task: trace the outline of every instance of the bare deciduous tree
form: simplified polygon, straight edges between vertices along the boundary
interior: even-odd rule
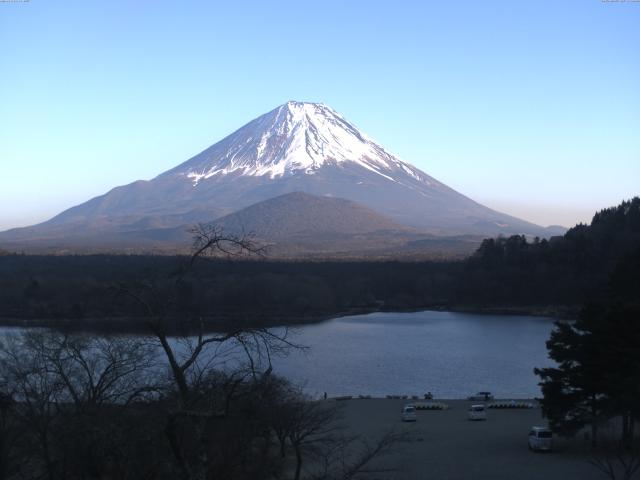
[[[114,338],[72,336],[52,331],[37,330],[5,337],[0,347],[0,371],[4,387],[16,402],[10,413],[12,421],[18,422],[26,436],[22,454],[34,477],[40,469],[51,479],[70,476],[70,463],[81,464],[90,469],[96,469],[105,455],[97,452],[112,452],[118,435],[114,420],[122,409],[134,401],[145,399],[149,393],[155,393],[156,380],[151,365],[154,356],[147,343],[139,339],[118,337]],[[81,454],[81,458],[70,461],[69,457]]]
[[[238,387],[249,379],[255,383],[269,376],[272,370],[271,361],[272,356],[297,346],[289,340],[288,329],[275,330],[239,324],[223,327],[224,333],[205,333],[205,323],[202,317],[191,318],[188,311],[182,313],[179,319],[171,318],[181,286],[199,258],[207,256],[235,256],[245,254],[261,255],[263,250],[254,243],[250,235],[238,236],[225,234],[221,228],[213,224],[200,224],[191,231],[194,236],[193,254],[171,277],[162,289],[150,282],[137,285],[120,285],[120,291],[132,298],[142,308],[149,330],[158,343],[165,357],[176,394],[177,404],[168,409],[165,434],[178,467],[179,475],[186,480],[206,478],[211,462],[209,441],[211,425],[216,419],[229,417],[231,399],[237,391],[232,388],[219,406],[214,403],[222,401],[212,389],[210,372],[222,368],[227,360],[235,361],[237,374],[230,385]],[[196,327],[196,334],[171,339],[169,330],[177,325]],[[192,435],[190,440],[185,443],[183,432],[186,428],[190,429]]]
[[[309,475],[308,480],[349,480],[357,478],[369,478],[373,475],[378,475],[395,471],[395,468],[373,465],[376,460],[389,453],[398,442],[407,438],[408,434],[389,431],[374,442],[369,441],[359,436],[350,436],[342,435],[330,443],[326,443],[327,447],[322,453],[319,472]]]
[[[332,402],[314,401],[305,396],[297,389],[285,383],[278,398],[279,402],[274,407],[273,412],[272,428],[279,442],[280,456],[285,457],[287,444],[291,446],[295,459],[293,479],[298,480],[305,478],[311,480],[346,480],[366,475],[379,474],[392,471],[384,467],[373,467],[372,462],[389,452],[398,441],[407,436],[403,433],[388,432],[375,441],[369,441],[358,435],[350,435],[347,428],[342,422],[342,406]]]
[[[180,351],[176,350],[177,343],[170,342],[169,329],[176,324],[169,317],[170,308],[176,303],[176,296],[181,284],[198,259],[202,257],[223,255],[232,256],[247,254],[260,256],[264,250],[255,244],[251,235],[238,236],[225,234],[223,230],[214,224],[199,224],[190,231],[194,236],[192,256],[171,277],[168,288],[161,289],[149,282],[137,285],[120,285],[119,290],[133,299],[143,310],[148,328],[159,344],[165,356],[183,407],[188,407],[190,392],[190,381],[191,371],[202,360],[204,351],[209,347],[216,347],[224,344],[237,347],[246,354],[246,359],[254,371],[257,365],[256,360],[266,360],[267,369],[270,367],[270,359],[272,352],[279,352],[295,346],[288,338],[288,328],[277,333],[273,330],[240,324],[228,325],[224,334],[205,334],[205,323],[202,317],[191,319],[179,318],[173,320],[196,328],[196,334],[192,336],[184,336],[180,343]],[[184,312],[183,316],[189,316],[188,312]],[[210,356],[207,361],[211,362]]]

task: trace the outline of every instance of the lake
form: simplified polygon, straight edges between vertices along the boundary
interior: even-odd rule
[[[356,395],[369,395],[377,397],[388,395],[422,395],[429,391],[439,398],[463,398],[478,391],[491,391],[499,398],[531,398],[541,395],[533,368],[552,365],[552,360],[548,359],[545,343],[553,326],[553,318],[504,315],[487,315],[432,311],[409,313],[377,313],[341,317],[315,324],[301,326],[291,330],[291,340],[307,347],[304,351],[292,351],[288,356],[272,358],[274,373],[284,376],[301,386],[310,395],[318,399],[325,391],[329,396]],[[218,358],[237,358],[236,353],[226,353],[223,348],[217,351]],[[0,333],[19,332],[21,328],[0,328]],[[182,343],[177,339],[173,339],[176,345]]]
[[[274,359],[274,371],[302,385],[309,394],[318,397],[326,391],[329,396],[342,395],[362,395],[383,396],[390,394],[422,395],[429,390],[438,398],[462,398],[478,391],[490,391],[500,398],[530,398],[542,395],[532,368],[553,365],[548,357],[545,343],[553,326],[553,318],[501,315],[484,315],[447,312],[423,311],[411,313],[377,313],[343,317],[296,329],[294,340],[309,347],[305,352],[294,352],[287,357]]]

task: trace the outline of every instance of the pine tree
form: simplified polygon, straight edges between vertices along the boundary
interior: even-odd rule
[[[549,357],[556,361],[557,367],[535,369],[535,373],[540,376],[543,395],[542,406],[544,415],[548,418],[552,428],[565,435],[573,435],[586,425],[591,426],[593,441],[597,441],[597,424],[619,417],[622,422],[622,442],[629,447],[633,441],[635,424],[640,418],[640,292],[637,291],[639,270],[628,266],[638,265],[639,251],[623,259],[613,273],[609,291],[602,301],[590,303],[583,310],[575,323],[557,322],[548,342]]]

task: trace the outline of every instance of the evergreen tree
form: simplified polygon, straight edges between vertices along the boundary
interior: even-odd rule
[[[610,288],[603,301],[591,303],[583,309],[578,320],[573,323],[557,323],[547,344],[550,357],[558,363],[556,367],[535,369],[535,373],[540,376],[543,395],[542,408],[552,427],[562,434],[572,435],[587,424],[591,426],[594,442],[596,441],[598,423],[618,417],[622,420],[622,442],[629,447],[634,437],[634,424],[640,417],[640,292],[636,291],[640,270],[630,267],[638,264],[640,254],[639,250],[621,260],[613,273]]]
[[[605,399],[604,395],[605,373],[599,368],[596,351],[601,346],[595,337],[579,321],[575,323],[556,322],[556,327],[547,343],[550,356],[559,366],[534,370],[541,378],[541,386],[543,395],[542,404],[543,413],[548,419],[551,427],[561,435],[572,436],[586,425],[591,426],[593,443],[597,442],[597,427],[604,414]]]

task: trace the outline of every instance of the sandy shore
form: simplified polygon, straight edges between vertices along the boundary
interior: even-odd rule
[[[463,400],[439,400],[449,405],[449,409],[442,411],[419,411],[417,423],[404,423],[400,421],[400,411],[402,406],[412,400],[368,399],[354,399],[337,402],[343,406],[344,422],[350,433],[362,435],[373,440],[391,429],[410,433],[409,437],[396,445],[393,452],[379,460],[376,464],[396,469],[393,473],[373,474],[368,479],[430,479],[443,480],[472,479],[511,480],[538,480],[601,479],[606,478],[588,462],[588,456],[584,452],[586,445],[584,439],[570,440],[555,438],[554,451],[550,453],[534,453],[528,450],[527,435],[532,425],[546,425],[539,408],[529,409],[487,410],[488,421],[467,421],[466,411],[471,402]]]

